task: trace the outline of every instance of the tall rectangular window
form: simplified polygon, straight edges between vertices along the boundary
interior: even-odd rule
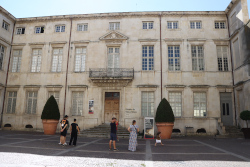
[[[191,21],[190,24],[190,28],[193,29],[202,29],[202,22],[200,21]]]
[[[49,98],[53,95],[58,105],[59,105],[59,91],[50,91],[49,93],[49,97],[47,98]]]
[[[215,21],[215,29],[225,29],[226,27],[226,22],[224,21]]]
[[[169,71],[180,71],[180,47],[178,46],[168,46],[168,59]]]
[[[170,29],[178,29],[179,28],[178,23],[177,21],[168,21],[167,24],[167,28]]]
[[[108,50],[108,68],[119,68],[120,64],[120,48],[118,47],[109,47]]]
[[[83,92],[72,92],[72,115],[75,116],[79,115],[79,116],[83,114]]]
[[[142,116],[146,117],[149,116],[154,116],[154,92],[141,92],[141,104]]]
[[[182,111],[182,93],[180,92],[169,92],[169,101],[174,113],[174,116],[177,117],[181,117]]]
[[[25,34],[25,28],[24,28],[18,27],[20,28],[16,28],[16,33],[17,35],[24,34]]]
[[[218,70],[221,71],[226,71],[230,70],[228,68],[228,47],[226,46],[217,46],[217,50],[218,64]]]
[[[192,49],[192,67],[193,71],[204,71],[204,57],[203,46],[192,46],[191,51]]]
[[[5,50],[5,49],[1,44],[0,46],[0,70],[2,70],[3,66],[3,61]]]
[[[21,65],[22,55],[22,50],[14,50],[13,53],[12,69],[12,72],[20,72]]]
[[[153,29],[153,22],[143,22],[143,29]]]
[[[8,31],[9,27],[9,24],[7,22],[3,21],[2,25],[2,29],[3,28]]]
[[[109,30],[119,30],[120,28],[120,22],[110,22],[109,25]]]
[[[7,113],[13,114],[14,113],[15,113],[16,106],[17,92],[15,91],[10,91],[9,93],[8,91],[8,95],[7,108]]]
[[[41,27],[35,27],[35,32],[36,34],[40,33],[44,33],[44,27],[43,26]]]
[[[86,49],[85,47],[83,48],[76,48],[75,64],[75,72],[84,72],[85,70],[86,54]]]
[[[207,113],[206,111],[207,109],[206,94],[207,93],[201,92],[199,93],[194,93],[194,116],[197,117],[206,117]]]
[[[77,31],[88,31],[88,24],[78,24],[77,27]]]
[[[30,91],[28,92],[27,103],[27,114],[34,114],[36,113],[37,103],[37,96],[38,92],[36,91]]]
[[[53,48],[52,65],[52,70],[50,71],[55,72],[61,72],[62,64],[62,60],[63,52],[62,48],[55,48],[54,50]]]
[[[33,52],[32,57],[32,61],[31,72],[40,72],[41,66],[41,58],[42,50],[40,49],[34,49]]]
[[[142,70],[147,71],[155,70],[154,69],[154,46],[143,46],[142,49]]]
[[[55,30],[55,32],[65,32],[65,25],[56,25]]]

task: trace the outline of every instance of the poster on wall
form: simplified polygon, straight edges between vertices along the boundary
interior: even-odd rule
[[[144,120],[144,138],[147,139],[154,139],[154,118],[152,117],[145,117]]]
[[[89,114],[93,114],[94,112],[94,100],[89,100]]]

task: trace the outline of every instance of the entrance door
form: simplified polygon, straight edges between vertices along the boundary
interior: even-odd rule
[[[221,117],[223,125],[228,126],[233,126],[233,120],[232,103],[232,94],[230,93],[220,93],[220,99],[221,113]]]
[[[105,123],[110,123],[110,121],[111,121],[113,117],[117,118],[118,121],[119,117],[119,107],[120,93],[118,92],[106,92],[105,95],[105,102],[104,111],[105,119]]]

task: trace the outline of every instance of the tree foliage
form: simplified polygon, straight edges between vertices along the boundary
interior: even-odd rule
[[[175,120],[175,119],[172,108],[169,103],[164,97],[159,104],[157,108],[155,119],[155,122],[174,122]]]
[[[56,101],[53,95],[47,100],[47,101],[44,107],[41,117],[41,119],[54,119],[59,120],[60,118],[60,113],[57,102]]]

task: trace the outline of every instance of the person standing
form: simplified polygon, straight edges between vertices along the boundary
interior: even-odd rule
[[[116,118],[113,117],[111,123],[110,124],[111,130],[110,137],[109,146],[109,150],[113,149],[111,147],[113,141],[113,145],[114,149],[113,151],[117,151],[118,149],[116,147],[116,142],[117,138],[116,133],[116,126],[117,128],[116,122]]]
[[[60,136],[60,143],[59,144],[64,146],[68,144],[66,142],[67,128],[69,123],[67,119],[69,118],[67,117],[69,116],[65,115],[63,120],[59,123],[61,123],[61,127],[60,125],[61,129],[60,133],[61,131]]]
[[[119,137],[118,139],[117,132],[119,123],[116,119],[116,131],[117,141],[119,141]]]
[[[77,122],[76,124],[76,119],[74,119],[74,123],[72,123],[70,129],[71,133],[71,137],[70,140],[69,145],[71,145],[73,139],[73,146],[76,146],[77,138],[77,134],[81,132],[80,131]]]
[[[134,120],[133,119],[132,124],[128,129],[129,133],[130,131],[129,145],[128,150],[131,151],[136,151],[137,141],[137,132],[139,132],[139,129],[137,125],[136,126],[136,121]]]

